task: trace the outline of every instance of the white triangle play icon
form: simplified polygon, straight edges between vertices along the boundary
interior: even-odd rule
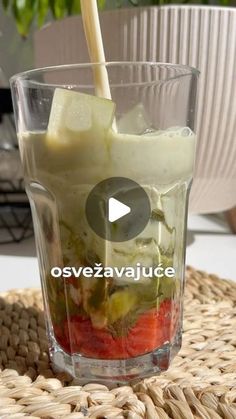
[[[123,217],[131,212],[131,208],[114,198],[110,198],[108,202],[108,220],[111,222],[113,222]]]

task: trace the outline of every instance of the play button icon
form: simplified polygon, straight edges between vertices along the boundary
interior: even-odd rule
[[[130,179],[122,177],[114,177],[103,180],[92,188],[86,200],[86,218],[91,229],[99,236],[109,241],[118,242],[126,241],[132,239],[142,232],[150,219],[151,208],[148,196],[144,189],[137,183]]]
[[[108,219],[110,222],[114,222],[123,217],[131,212],[131,208],[114,198],[110,198],[108,201]]]

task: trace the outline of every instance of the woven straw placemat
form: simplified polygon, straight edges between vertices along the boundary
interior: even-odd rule
[[[99,384],[88,384],[82,387],[75,385],[68,375],[53,373],[50,364],[42,310],[41,292],[37,290],[14,290],[0,294],[0,419],[37,418],[63,418],[67,419],[94,418],[163,419],[167,418],[182,419],[214,419],[221,418],[236,419],[236,283],[220,279],[214,276],[188,268],[185,296],[184,336],[182,350],[173,362],[168,372],[144,380],[133,386],[125,386],[110,390],[106,386]]]

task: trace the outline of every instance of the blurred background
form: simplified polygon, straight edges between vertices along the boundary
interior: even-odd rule
[[[236,105],[231,96],[231,92],[236,90],[236,0],[189,2],[185,0],[180,6],[168,1],[142,0],[98,0],[107,59],[142,59],[173,62],[192,65],[200,69],[201,73],[198,106],[197,129],[199,143],[196,166],[196,180],[192,194],[188,226],[187,263],[195,267],[218,275],[225,278],[236,279],[236,270],[234,261],[236,245],[236,135]],[[86,61],[86,48],[80,16],[80,0],[2,0],[0,4],[0,264],[3,278],[8,279],[0,284],[0,291],[5,289],[32,286],[39,286],[39,279],[30,211],[24,190],[20,160],[14,126],[8,80],[13,74],[38,66]],[[217,161],[223,154],[226,162],[230,160],[230,165],[222,168]],[[125,39],[124,32],[128,26],[129,32]]]
[[[7,0],[1,0],[0,5],[0,64],[6,76],[9,77],[14,74],[33,67],[34,63],[33,40],[33,34],[38,27],[57,18],[60,19],[70,14],[75,15],[80,11],[79,0],[17,0],[13,1]],[[100,10],[127,7],[135,8],[149,5],[151,6],[155,5],[160,6],[175,3],[167,0],[100,0]],[[192,1],[184,0],[181,2],[175,2],[183,5],[187,4],[212,5],[226,7],[232,7],[236,6],[236,0],[222,0],[216,1],[212,0]]]

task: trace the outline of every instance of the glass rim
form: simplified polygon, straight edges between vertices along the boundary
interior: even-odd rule
[[[48,83],[40,82],[34,79],[34,76],[41,75],[39,74],[58,72],[65,70],[71,70],[87,68],[104,66],[108,67],[119,66],[146,66],[167,67],[175,69],[182,69],[187,72],[182,74],[177,74],[176,76],[167,78],[162,81],[166,81],[180,77],[191,76],[193,75],[198,76],[200,75],[200,71],[196,68],[188,65],[182,64],[177,64],[165,62],[145,61],[109,61],[100,63],[96,62],[94,63],[89,62],[85,63],[63,64],[43,67],[27,70],[16,74],[10,77],[10,85],[19,80],[33,82],[34,84],[42,86],[42,85],[51,87],[60,85],[56,83]],[[60,84],[63,85],[63,83]]]

